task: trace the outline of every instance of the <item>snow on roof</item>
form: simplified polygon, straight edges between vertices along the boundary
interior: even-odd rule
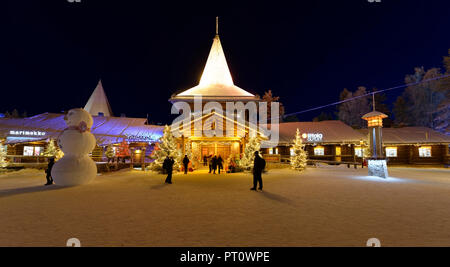
[[[362,140],[366,140],[366,137],[364,135],[342,122],[337,120],[333,120],[331,121],[309,122],[288,122],[279,124],[279,143],[283,144],[287,144],[292,143],[295,137],[297,127],[302,135],[304,133],[309,134],[322,134],[322,141],[312,141],[304,140],[305,143],[358,143]]]
[[[182,92],[171,98],[176,99],[191,98],[195,96],[212,97],[224,98],[227,97],[238,98],[236,97],[245,98],[254,98],[256,96],[234,85],[232,77],[228,67],[219,36],[216,35],[213,42],[202,76],[198,85],[192,88]]]
[[[132,141],[156,141],[162,136],[163,130],[163,126],[145,125],[146,119],[140,118],[113,117],[93,116],[94,122],[91,132],[95,135],[98,145],[106,145],[112,143],[118,143],[123,141],[124,139]],[[44,113],[29,118],[13,119],[0,119],[0,136],[4,137],[8,136],[11,130],[36,131],[45,132],[45,136],[38,138],[33,137],[7,140],[7,143],[12,143],[27,142],[31,140],[43,140],[49,138],[57,138],[61,131],[68,127],[64,120],[64,114]]]
[[[103,113],[103,115],[108,117],[112,116],[112,111],[109,103],[103,88],[101,80],[100,79],[97,86],[90,97],[84,108],[86,110],[92,115],[95,116],[99,115],[99,113]]]
[[[377,111],[373,111],[368,113],[362,116],[363,119],[368,118],[379,117],[377,116],[384,118],[388,117],[387,115],[381,112]]]
[[[433,129],[425,127],[405,127],[401,128],[382,128],[383,144],[418,144],[441,143],[450,143],[450,136],[448,136],[433,130]],[[367,136],[369,130],[365,129],[362,129],[358,131]]]

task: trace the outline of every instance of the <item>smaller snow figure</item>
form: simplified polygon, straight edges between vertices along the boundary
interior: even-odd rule
[[[4,145],[4,139],[0,139],[0,168],[4,168],[7,167],[8,163],[6,160],[7,152]]]
[[[307,153],[305,150],[305,145],[303,144],[299,129],[297,129],[295,139],[292,141],[294,142],[293,149],[293,155],[291,155],[290,164],[291,162],[291,167],[295,170],[302,171],[306,169],[307,161]]]
[[[56,162],[51,172],[55,184],[65,186],[73,186],[86,184],[96,176],[97,170],[95,162],[89,157],[89,153],[95,148],[96,142],[94,135],[89,131],[93,124],[92,116],[86,111],[83,109],[79,108],[70,110],[64,118],[68,127],[61,134],[57,140],[58,145],[65,155],[60,160]]]

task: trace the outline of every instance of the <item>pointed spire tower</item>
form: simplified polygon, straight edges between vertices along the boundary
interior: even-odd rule
[[[260,98],[258,97],[234,85],[234,84],[223,50],[218,32],[218,17],[216,17],[216,34],[204,69],[200,81],[198,85],[173,96],[169,101],[174,102],[178,100],[187,100],[192,99],[196,96],[201,96],[204,98],[218,100],[256,100]]]
[[[112,111],[105,93],[102,84],[101,79],[88,101],[84,108],[87,111],[92,115],[95,116],[104,115],[102,116],[108,117],[112,116]]]

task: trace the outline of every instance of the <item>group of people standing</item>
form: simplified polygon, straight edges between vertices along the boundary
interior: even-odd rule
[[[262,172],[264,171],[266,163],[264,159],[259,156],[259,152],[257,151],[253,154],[255,155],[254,159],[253,170],[253,186],[250,190],[256,191],[263,189]],[[215,174],[217,169],[219,174],[222,168],[223,170],[223,160],[219,154],[218,158],[217,156],[212,156],[203,158],[205,167],[209,163],[209,173],[213,172]],[[174,159],[167,156],[163,163],[163,168],[167,174],[167,179],[166,177],[165,183],[172,184],[172,180],[173,166],[175,162]],[[186,154],[182,162],[184,169],[184,173],[187,174],[188,169],[188,165],[190,161]]]
[[[219,155],[218,158],[215,154],[215,156],[210,155],[209,157],[205,155],[203,158],[204,166],[210,165],[209,166],[209,173],[217,174],[216,173],[217,170],[219,175],[224,168],[223,164],[224,162],[223,158]]]

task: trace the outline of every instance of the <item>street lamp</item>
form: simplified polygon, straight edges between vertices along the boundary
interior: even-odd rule
[[[361,118],[368,122],[368,129],[370,150],[371,156],[368,160],[368,164],[369,176],[376,176],[384,178],[388,177],[386,158],[384,156],[382,142],[382,133],[383,119],[388,117],[387,115],[375,110],[371,112],[366,114]]]

